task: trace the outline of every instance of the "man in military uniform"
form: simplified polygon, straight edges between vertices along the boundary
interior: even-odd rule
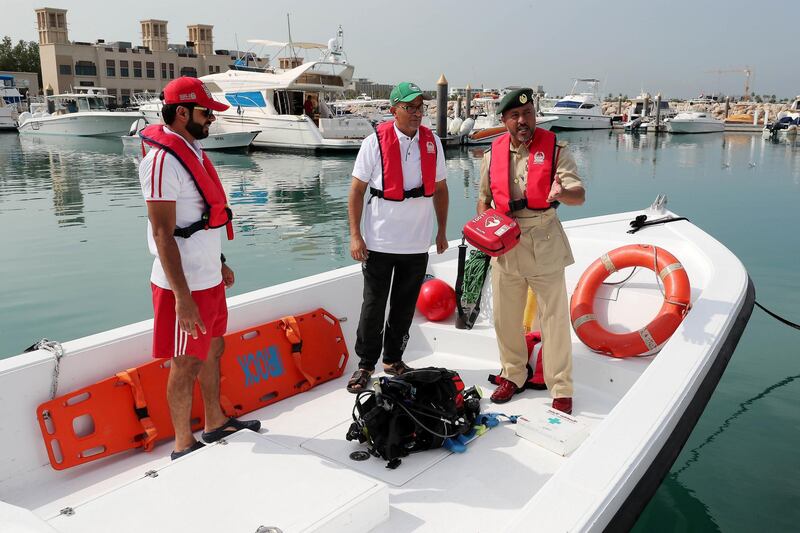
[[[527,378],[528,355],[523,330],[523,317],[528,286],[536,293],[542,331],[545,381],[553,397],[553,407],[571,414],[573,393],[570,324],[564,269],[574,261],[566,235],[556,213],[558,204],[581,205],[585,200],[585,192],[577,172],[576,164],[564,141],[557,141],[553,133],[536,127],[536,118],[531,89],[512,90],[503,97],[498,108],[508,132],[495,141],[483,158],[479,198],[477,206],[478,214],[492,207],[515,218],[522,232],[520,243],[509,252],[492,261],[493,314],[502,368],[500,383],[491,398],[494,403],[505,403],[521,390]]]

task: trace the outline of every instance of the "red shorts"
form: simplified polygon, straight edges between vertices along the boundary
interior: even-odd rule
[[[224,283],[208,289],[191,292],[192,297],[198,307],[201,318],[206,328],[206,335],[197,328],[197,339],[179,329],[175,309],[175,299],[173,291],[159,287],[151,283],[154,312],[153,358],[170,358],[188,354],[201,360],[205,360],[209,352],[212,337],[221,337],[226,333],[228,313],[225,295]]]

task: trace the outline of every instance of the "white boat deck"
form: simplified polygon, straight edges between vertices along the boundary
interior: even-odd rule
[[[528,529],[534,522],[541,531],[598,530],[608,525],[668,442],[714,363],[747,300],[748,278],[741,264],[727,249],[686,221],[625,233],[636,212],[565,223],[577,263],[566,270],[569,293],[589,263],[612,248],[631,243],[652,243],[671,251],[684,265],[691,281],[693,309],[658,356],[620,360],[592,353],[573,335],[576,418],[588,427],[591,434],[575,452],[563,457],[516,436],[513,425],[504,422],[471,443],[462,455],[440,450],[412,454],[395,470],[386,469],[384,460],[351,461],[349,453],[366,447],[345,440],[355,397],[343,388],[357,361],[352,351],[360,304],[361,279],[358,265],[232,298],[229,331],[321,306],[348,320],[341,324],[351,352],[345,376],[245,416],[262,420],[262,435],[237,435],[228,446],[213,445],[171,464],[171,442],[160,443],[151,454],[134,450],[61,472],[49,466],[34,415],[35,405],[47,399],[53,365],[48,353],[39,352],[0,362],[0,418],[7,443],[0,459],[0,525],[3,502],[28,509],[59,531],[108,531],[108,520],[115,520],[113,531],[139,531],[141,521],[121,518],[127,509],[163,505],[171,490],[184,494],[194,509],[210,509],[194,518],[184,512],[174,531],[255,531],[260,525],[280,527],[283,531],[495,531]],[[405,359],[412,366],[442,366],[459,371],[466,386],[477,384],[490,391],[486,378],[500,369],[493,329],[487,321],[491,311],[491,295],[485,293],[483,314],[473,331],[455,330],[453,322],[429,323],[417,315]],[[151,322],[147,321],[68,343],[61,373],[61,393],[100,379],[117,369],[147,361]],[[598,318],[614,332],[644,326],[661,306],[662,297],[651,271],[640,268],[622,287],[602,289],[609,306],[597,305]],[[482,399],[482,411],[521,415],[539,414],[551,402],[548,391],[527,391],[501,406]],[[453,284],[456,275],[455,247],[442,257],[431,256],[429,271]],[[14,372],[36,385],[12,384]],[[233,474],[219,474],[221,466],[229,464]],[[609,281],[621,280],[630,272],[624,270]],[[65,507],[75,510],[72,516],[60,514]],[[153,469],[160,474],[155,479],[144,474]],[[19,408],[10,409],[9,397]]]

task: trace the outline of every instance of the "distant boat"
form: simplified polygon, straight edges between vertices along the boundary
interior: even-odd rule
[[[557,121],[552,124],[552,129],[610,129],[612,125],[611,117],[603,114],[601,101],[597,95],[597,88],[600,82],[596,79],[576,79],[570,94],[561,99],[551,108],[541,110],[543,115],[558,117]],[[583,92],[575,92],[580,84],[586,84],[590,90]]]
[[[15,85],[15,78],[10,75],[0,74],[0,131],[12,131],[17,129],[17,123],[19,107],[21,103],[22,97]]]
[[[93,87],[80,89],[75,92],[46,97],[55,110],[50,114],[42,105],[38,111],[22,113],[19,117],[19,134],[37,134],[87,136],[119,136],[128,132],[131,122],[143,116],[140,111],[112,111],[108,109],[108,101],[112,98],[104,88]]]
[[[339,116],[328,102],[342,95],[352,82],[354,66],[347,61],[341,48],[341,31],[338,37],[329,41],[327,45],[307,42],[278,42],[266,40],[252,40],[253,44],[284,49],[289,57],[279,57],[279,66],[256,70],[235,67],[225,72],[200,77],[215,98],[230,105],[230,109],[216,114],[223,126],[230,122],[247,124],[250,129],[261,130],[253,144],[258,147],[307,151],[354,151],[359,149],[364,138],[373,133],[372,123],[366,118],[358,116]],[[321,52],[320,60],[305,62],[294,54],[298,50],[317,50]],[[313,117],[304,113],[304,103],[310,95],[317,109]]]
[[[671,133],[687,134],[692,133],[711,133],[724,131],[724,122],[712,117],[707,112],[690,111],[678,113],[675,117],[665,120],[667,127],[667,131]]]
[[[500,125],[473,131],[468,136],[466,140],[466,144],[473,145],[490,144],[501,135],[507,131],[506,125]],[[536,127],[548,130],[558,119],[557,117],[547,116],[541,116],[536,118]]]
[[[259,130],[249,131],[221,131],[217,128],[215,132],[209,134],[206,138],[199,141],[203,150],[225,150],[246,149],[251,145],[253,140],[260,132]],[[146,125],[145,119],[140,119],[131,125],[130,130],[126,135],[121,136],[122,144],[127,148],[140,148],[144,146],[145,151],[149,149],[149,145],[143,145],[138,134]],[[216,124],[212,123],[212,128]]]

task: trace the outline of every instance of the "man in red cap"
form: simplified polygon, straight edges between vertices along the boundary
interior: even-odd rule
[[[215,101],[203,83],[196,78],[182,77],[168,83],[162,94],[163,105],[161,113],[164,124],[150,125],[140,132],[143,142],[152,147],[139,166],[139,176],[148,211],[148,243],[150,251],[155,257],[150,278],[154,310],[153,357],[172,359],[167,389],[167,397],[175,433],[173,460],[204,446],[194,438],[191,428],[192,393],[195,380],[199,381],[205,409],[205,429],[201,438],[209,444],[239,429],[260,430],[260,421],[240,421],[224,415],[219,402],[219,360],[223,353],[228,314],[224,290],[234,284],[234,275],[221,252],[221,228],[226,227],[229,240],[233,238],[230,211],[225,193],[215,169],[197,141],[208,136],[209,128],[215,119],[213,112],[228,109],[228,105]]]

